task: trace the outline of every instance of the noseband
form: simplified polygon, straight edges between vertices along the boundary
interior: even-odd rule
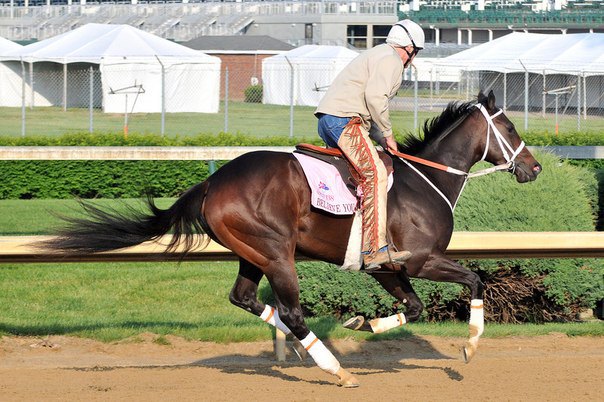
[[[493,121],[496,117],[503,113],[502,109],[492,115],[489,114],[485,107],[478,102],[475,106],[481,111],[487,122],[487,131],[486,142],[484,152],[480,161],[484,161],[487,155],[490,142],[491,130],[506,161],[506,165],[498,165],[501,166],[507,166],[507,168],[498,170],[507,170],[513,173],[515,169],[515,159],[525,146],[524,140],[522,141],[515,151],[503,136],[495,125]]]

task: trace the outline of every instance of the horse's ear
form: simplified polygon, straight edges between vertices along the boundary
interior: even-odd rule
[[[487,109],[492,110],[494,110],[496,107],[496,101],[495,96],[493,90],[490,90],[488,95],[487,104]]]
[[[477,99],[478,103],[485,104],[487,100],[487,96],[484,94],[482,90],[480,90],[478,94]]]

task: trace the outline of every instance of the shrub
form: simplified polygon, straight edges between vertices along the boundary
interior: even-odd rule
[[[251,85],[245,89],[244,94],[244,102],[249,103],[261,103],[263,98],[263,86],[261,85]]]
[[[596,183],[594,175],[584,169],[561,162],[554,155],[535,155],[545,168],[536,182],[520,185],[509,175],[500,173],[471,180],[459,202],[455,217],[456,230],[481,231],[590,231],[594,229],[594,194]],[[469,260],[461,263],[477,272],[485,284],[486,320],[499,322],[538,322],[574,320],[582,308],[595,308],[596,301],[604,298],[604,262],[600,259],[503,259],[499,260]],[[403,308],[370,277],[354,273],[340,272],[337,267],[326,264],[300,263],[298,267],[300,277],[301,299],[307,312],[312,315],[332,314],[343,319],[359,314],[370,318],[390,315]],[[470,296],[466,289],[459,285],[421,280],[411,280],[416,292],[425,305],[424,320],[467,319]]]

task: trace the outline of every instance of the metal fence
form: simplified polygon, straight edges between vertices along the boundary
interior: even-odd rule
[[[337,73],[330,63],[302,64],[291,63],[267,73],[259,63],[223,63],[220,71],[197,65],[186,71],[180,67],[141,64],[135,72],[89,64],[28,63],[0,62],[0,136],[25,136],[71,132],[134,132],[168,135],[184,135],[225,132],[262,136],[266,135],[300,137],[315,136],[316,121],[313,115],[314,108]],[[424,64],[418,58],[417,67],[406,71],[403,85],[391,104],[394,130],[414,130],[421,126],[424,120],[438,114],[450,101],[467,101],[475,98],[479,90],[494,89],[498,105],[503,107],[520,131],[544,131],[561,134],[580,131],[600,132],[604,130],[604,76],[513,74],[482,72],[451,71]]]

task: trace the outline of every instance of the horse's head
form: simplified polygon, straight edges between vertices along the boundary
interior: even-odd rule
[[[493,91],[490,91],[488,95],[484,95],[481,91],[478,96],[478,102],[476,106],[479,110],[475,113],[482,114],[486,123],[486,133],[485,138],[482,142],[482,147],[483,151],[482,160],[485,160],[495,165],[502,165],[509,164],[509,171],[515,175],[519,183],[522,183],[535,180],[537,176],[542,170],[541,166],[525,146],[516,130],[514,125],[503,112],[503,110],[496,107]]]

